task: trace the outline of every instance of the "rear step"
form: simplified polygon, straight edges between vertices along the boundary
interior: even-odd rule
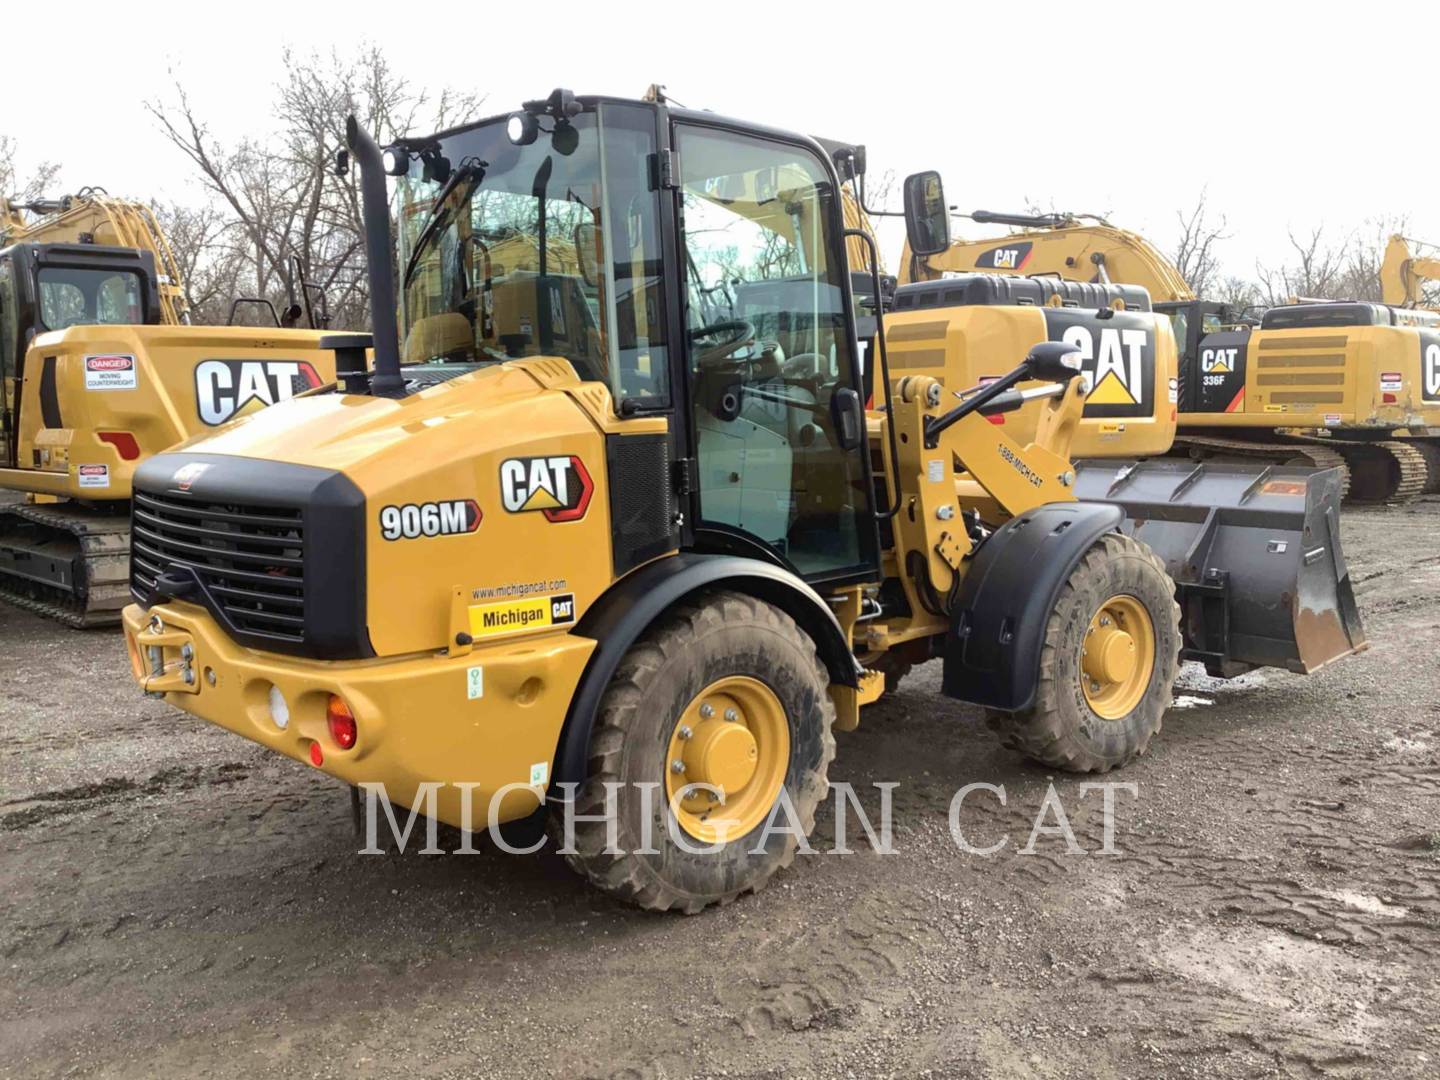
[[[1257,667],[1272,666],[1303,674],[1368,647],[1340,543],[1341,474],[1337,469],[1315,470],[1292,466],[1153,459],[1139,462],[1093,460],[1077,462],[1076,496],[1082,500],[1117,503],[1126,512],[1124,531],[1147,544],[1163,561],[1176,584],[1184,641],[1181,658],[1202,662],[1211,674],[1229,678]]]

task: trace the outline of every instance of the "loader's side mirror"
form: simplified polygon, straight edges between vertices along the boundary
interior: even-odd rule
[[[334,175],[340,177],[344,177],[348,175],[350,166],[350,152],[346,149],[341,149],[336,152],[333,164]]]
[[[945,198],[942,181],[938,172],[931,170],[910,175],[905,179],[903,187],[904,211],[909,247],[914,254],[922,256],[939,254],[950,246],[949,220],[949,208]]]
[[[592,222],[582,222],[575,227],[573,239],[579,272],[585,284],[593,288],[598,286],[600,277],[599,262],[598,237],[596,225]]]
[[[1067,382],[1081,373],[1083,360],[1081,352],[1070,342],[1043,342],[1034,346],[1025,358],[1024,367],[1031,378],[1054,382]]]

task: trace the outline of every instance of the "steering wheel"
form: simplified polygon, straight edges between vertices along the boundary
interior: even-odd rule
[[[703,338],[721,335],[728,335],[721,341],[694,355],[694,363],[697,368],[725,359],[742,347],[755,341],[757,334],[754,324],[747,320],[733,318],[693,329],[688,333],[692,344]]]

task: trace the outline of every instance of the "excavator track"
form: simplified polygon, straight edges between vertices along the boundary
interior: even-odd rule
[[[1176,439],[1177,448],[1192,448],[1202,454],[1230,454],[1282,462],[1301,456],[1307,458],[1315,468],[1339,468],[1343,470],[1342,497],[1346,502],[1399,505],[1411,501],[1440,483],[1435,463],[1440,462],[1440,453],[1428,454],[1419,442],[1388,440],[1377,441],[1347,440],[1290,433],[1285,441],[1257,442],[1208,436],[1184,436]]]
[[[74,628],[85,628],[118,624],[122,607],[128,602],[130,527],[128,514],[71,505],[0,505],[0,599]]]
[[[1424,459],[1427,471],[1427,477],[1422,494],[1431,495],[1440,493],[1440,441],[1432,438],[1425,438],[1407,444],[1418,450]]]
[[[1375,461],[1373,470],[1365,474],[1366,479],[1373,474],[1377,479],[1375,484],[1363,483],[1360,466],[1352,466],[1352,472],[1356,477],[1356,490],[1351,497],[1356,501],[1401,504],[1412,501],[1424,492],[1429,482],[1429,470],[1426,457],[1416,445],[1406,442],[1388,440],[1371,444],[1361,443],[1347,444],[1347,448],[1364,448]],[[1390,461],[1384,460],[1383,455],[1389,455]]]

